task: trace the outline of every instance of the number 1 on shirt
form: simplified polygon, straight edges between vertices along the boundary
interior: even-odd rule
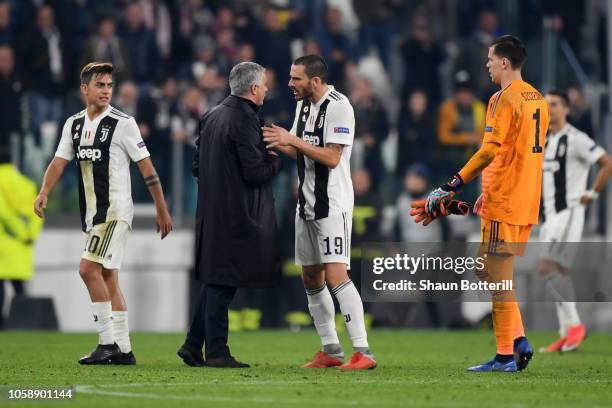
[[[534,153],[542,153],[542,148],[540,145],[540,109],[538,108],[532,117],[536,122],[535,143],[535,144],[532,149],[533,154]]]

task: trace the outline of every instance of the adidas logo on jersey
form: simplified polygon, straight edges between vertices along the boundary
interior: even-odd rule
[[[317,146],[319,145],[320,140],[319,136],[314,135],[305,133],[302,138],[303,138],[303,140],[312,145]]]
[[[100,161],[102,156],[102,151],[99,149],[97,149],[89,147],[80,147],[76,154],[77,158],[81,161],[91,161],[93,162]]]

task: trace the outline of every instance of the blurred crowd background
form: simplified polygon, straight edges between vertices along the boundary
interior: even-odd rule
[[[603,122],[607,109],[607,69],[606,1],[602,0],[275,0],[0,0],[0,144],[12,152],[12,160],[23,173],[38,183],[55,150],[65,118],[83,109],[78,90],[80,67],[93,60],[113,62],[117,70],[113,105],[136,119],[160,175],[177,225],[190,226],[195,211],[196,185],[190,171],[199,118],[229,94],[227,77],[232,66],[240,61],[254,61],[266,67],[270,90],[260,115],[267,121],[290,129],[296,105],[286,84],[292,59],[305,54],[320,53],[330,66],[330,83],[350,98],[356,113],[356,132],[352,160],[355,195],[353,234],[354,259],[359,262],[360,242],[399,241],[430,241],[464,239],[479,229],[474,219],[447,220],[424,230],[407,217],[409,202],[456,172],[481,142],[487,99],[496,91],[485,66],[489,42],[497,36],[509,33],[520,36],[529,51],[523,78],[544,92],[552,87],[567,90],[571,99],[571,123],[605,146]],[[300,273],[293,264],[296,165],[288,159],[280,176],[274,182],[277,209],[283,236],[285,272],[289,277]],[[71,165],[50,200],[48,211],[57,214],[78,214],[76,169]],[[151,201],[139,174],[133,173],[133,193],[138,212]],[[590,231],[604,233],[605,199],[591,214]],[[471,183],[461,196],[472,204],[479,193],[478,183]],[[47,227],[65,218],[49,216]]]

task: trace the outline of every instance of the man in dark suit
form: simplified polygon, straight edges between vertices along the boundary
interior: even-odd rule
[[[189,366],[201,366],[231,368],[245,368],[249,365],[238,362],[231,355],[227,344],[228,330],[228,309],[238,287],[267,287],[280,283],[281,274],[277,226],[271,184],[271,180],[280,171],[280,160],[276,154],[268,152],[263,141],[261,128],[263,124],[256,114],[262,105],[267,91],[265,71],[259,64],[244,62],[233,67],[229,79],[231,94],[221,104],[205,114],[201,121],[193,172],[199,183],[196,223],[195,265],[196,275],[203,284],[193,320],[185,341],[177,353]],[[201,352],[205,343],[206,360]]]

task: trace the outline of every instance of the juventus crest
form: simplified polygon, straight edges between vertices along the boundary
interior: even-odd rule
[[[107,140],[109,133],[110,129],[107,127],[103,127],[101,130],[101,135],[100,142],[104,142]]]

